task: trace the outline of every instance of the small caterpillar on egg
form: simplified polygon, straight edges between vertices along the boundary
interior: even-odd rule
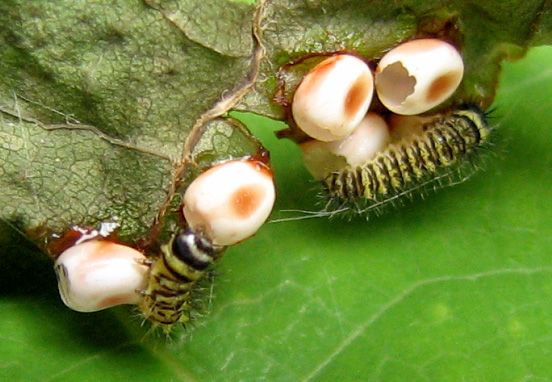
[[[373,158],[358,166],[347,166],[340,170],[330,173],[322,180],[323,192],[329,199],[326,208],[327,213],[347,211],[361,214],[379,208],[404,196],[408,196],[428,184],[436,188],[454,184],[454,173],[462,168],[464,164],[471,164],[480,149],[488,144],[490,135],[492,130],[488,123],[486,113],[476,105],[470,104],[454,110],[424,125],[422,133],[389,145]],[[460,181],[468,178],[464,176]]]
[[[326,59],[314,67],[304,76],[293,94],[290,119],[290,130],[278,136],[291,138],[301,145],[305,165],[313,177],[322,183],[322,196],[326,203],[322,211],[294,211],[303,213],[304,217],[286,218],[275,221],[296,220],[311,217],[332,216],[343,212],[352,214],[379,213],[382,207],[399,202],[430,187],[438,188],[455,184],[468,178],[460,176],[470,167],[475,168],[474,160],[481,148],[487,145],[491,131],[484,111],[474,104],[465,104],[429,118],[423,115],[444,102],[455,93],[463,77],[464,65],[461,53],[456,47],[440,39],[426,38],[407,41],[388,51],[379,61],[371,81],[371,70],[364,61],[346,54],[339,54]],[[389,143],[390,134],[382,115],[390,115],[390,118],[415,118],[415,125],[403,119],[392,133],[394,139]],[[379,104],[371,106],[372,90],[376,91]],[[368,91],[360,93],[355,90],[361,82]],[[351,108],[352,104],[361,106]]]
[[[216,245],[201,232],[190,228],[180,229],[153,255],[147,256],[143,251],[124,244],[115,242],[106,229],[110,223],[102,223],[100,229],[83,228],[74,226],[52,245],[53,249],[64,249],[57,258],[54,267],[58,281],[60,295],[65,305],[76,311],[85,312],[92,312],[123,304],[137,305],[140,315],[151,323],[153,328],[161,328],[167,335],[177,323],[187,324],[203,311],[200,297],[204,280],[209,281],[213,271],[212,265],[222,254],[224,247]]]
[[[141,293],[143,297],[138,306],[143,316],[155,326],[160,327],[168,334],[176,323],[186,324],[193,318],[194,302],[198,289],[198,283],[207,278],[212,270],[212,266],[222,255],[225,248],[242,241],[254,235],[269,215],[274,202],[275,192],[271,170],[266,163],[255,158],[228,161],[217,164],[194,179],[185,192],[181,209],[184,220],[189,227],[178,232],[165,244],[161,246],[159,255],[150,262],[146,286]]]

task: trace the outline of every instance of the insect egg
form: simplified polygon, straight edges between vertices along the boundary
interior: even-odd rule
[[[355,56],[342,54],[334,56],[324,60],[316,66],[305,76],[295,92],[292,103],[292,111],[293,117],[299,128],[312,138],[322,141],[336,141],[348,136],[360,122],[366,113],[372,100],[373,90],[373,78],[370,69],[366,63]]]
[[[409,115],[419,114],[429,110],[443,102],[452,95],[462,80],[464,68],[462,58],[455,47],[441,40],[435,39],[418,39],[401,44],[390,51],[381,59],[376,70],[375,79],[375,87],[380,100],[389,110],[398,114]]]
[[[186,323],[192,319],[194,295],[197,283],[203,278],[210,267],[221,255],[225,246],[234,244],[253,235],[263,223],[271,212],[275,197],[275,193],[271,170],[262,162],[250,159],[223,162],[206,171],[193,180],[185,192],[182,212],[189,227],[175,234],[167,244],[161,246],[160,254],[153,260],[147,276],[147,284],[142,293],[143,297],[139,305],[144,317],[167,332],[177,323]]]
[[[82,312],[92,312],[123,304],[137,304],[141,297],[136,291],[143,288],[145,285],[148,268],[145,264],[146,258],[142,253],[130,247],[105,240],[94,239],[73,246],[65,250],[56,260],[54,268],[58,279],[59,292],[64,303],[71,309]]]
[[[353,132],[347,137],[339,141],[331,142],[309,141],[301,145],[305,165],[315,179],[321,179],[332,171],[338,170],[348,165],[356,166],[361,164],[372,158],[388,144],[389,140],[389,130],[385,121],[382,117],[375,113],[369,112]]]
[[[180,230],[170,238],[169,242],[161,246],[158,255],[147,257],[135,249],[106,240],[102,235],[111,234],[112,230],[71,230],[70,239],[77,243],[67,248],[66,240],[62,240],[64,249],[55,264],[60,294],[65,304],[72,309],[83,312],[90,312],[121,304],[137,304],[144,317],[167,332],[177,323],[185,323],[192,319],[197,283],[204,278],[210,267],[220,256],[225,246],[239,242],[254,234],[266,219],[271,211],[275,197],[272,173],[265,163],[259,160],[247,159],[221,163],[204,172],[193,181],[185,192],[183,212],[189,228]]]
[[[402,140],[407,140],[423,134],[423,126],[428,124],[432,121],[441,117],[437,116],[420,116],[416,115],[412,116],[406,116],[394,114],[388,118],[391,142],[398,142]]]
[[[204,232],[212,241],[216,245],[227,246],[241,241],[253,235],[270,215],[275,199],[275,192],[272,174],[265,164],[255,160],[235,160],[221,163],[199,175],[190,185],[184,195],[184,201],[183,214],[190,227],[197,231]]]

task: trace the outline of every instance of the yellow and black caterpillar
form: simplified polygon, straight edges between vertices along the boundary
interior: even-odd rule
[[[323,180],[323,187],[331,202],[338,209],[361,213],[384,204],[399,195],[407,194],[424,184],[432,182],[449,169],[469,159],[476,150],[487,143],[491,131],[484,111],[475,105],[468,105],[455,110],[423,126],[423,134],[390,145],[372,159],[359,166],[350,166],[330,174]],[[350,207],[351,201],[355,207]]]
[[[167,333],[175,323],[185,323],[189,321],[192,308],[193,291],[198,281],[204,277],[210,266],[222,252],[222,247],[216,247],[203,235],[190,229],[185,229],[174,235],[168,243],[162,246],[160,256],[151,263],[147,285],[144,291],[142,291],[143,298],[139,306],[143,315],[155,325],[162,327]]]

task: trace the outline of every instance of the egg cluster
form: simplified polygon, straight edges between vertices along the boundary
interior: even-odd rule
[[[440,105],[455,92],[463,76],[462,57],[452,45],[438,39],[418,39],[399,45],[381,58],[374,73],[363,59],[347,54],[335,55],[321,62],[306,75],[295,91],[291,107],[293,118],[298,127],[311,138],[301,144],[306,165],[315,178],[325,182],[330,193],[375,199],[392,189],[407,186],[411,179],[423,178],[418,166],[430,170],[452,162],[483,140],[488,133],[483,112],[478,110],[459,111],[436,123],[436,133],[424,138],[413,138],[415,149],[398,145],[392,150],[393,144],[426,134],[424,128],[440,117],[420,115]],[[186,225],[161,247],[159,252],[153,256],[109,239],[112,229],[80,231],[80,238],[62,252],[55,264],[60,294],[65,304],[72,309],[83,312],[91,312],[122,304],[136,304],[146,318],[168,331],[174,323],[188,321],[190,317],[192,288],[218,258],[224,248],[240,242],[254,235],[270,214],[275,200],[275,192],[272,172],[265,162],[249,158],[218,163],[198,176],[188,187],[183,195],[182,212]],[[369,164],[370,160],[379,155],[381,164]],[[376,93],[380,106],[371,109]],[[383,113],[374,112],[382,106],[388,110]]]
[[[418,133],[425,122],[432,121],[431,117],[418,116],[441,104],[453,94],[462,80],[464,68],[462,58],[456,48],[446,42],[436,39],[418,39],[401,44],[391,50],[380,59],[374,74],[363,59],[347,54],[336,55],[326,59],[313,68],[303,79],[295,91],[291,107],[293,118],[298,127],[312,139],[301,145],[306,166],[316,179],[323,179],[327,174],[347,166],[357,166],[371,159],[389,144]],[[386,119],[371,111],[375,92],[381,104],[392,114]]]
[[[166,251],[152,259],[138,250],[115,242],[95,230],[64,251],[56,260],[55,266],[60,294],[64,303],[71,309],[82,312],[91,312],[123,304],[137,304],[142,308],[144,299],[152,298],[152,294],[171,296],[171,301],[151,300],[144,315],[154,321],[161,321],[158,317],[166,309],[178,319],[187,314],[191,287],[204,274],[203,264],[209,264],[213,253],[219,253],[223,248],[237,243],[254,235],[270,214],[275,200],[275,190],[271,171],[264,162],[249,159],[223,162],[202,173],[191,183],[185,192],[182,209],[188,228],[172,238],[170,246],[161,247]],[[152,312],[157,312],[156,316],[152,318]]]

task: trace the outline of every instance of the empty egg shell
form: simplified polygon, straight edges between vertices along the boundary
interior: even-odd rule
[[[390,138],[388,126],[382,117],[375,113],[370,112],[366,116],[352,133],[351,135],[339,141],[331,142],[310,141],[301,145],[305,165],[315,179],[322,179],[331,172],[342,169],[347,165],[354,166],[360,165],[372,158],[386,147],[389,142]]]
[[[462,80],[464,68],[462,58],[455,47],[439,39],[419,39],[404,43],[391,50],[381,59],[376,70],[375,79],[375,87],[380,100],[388,109],[395,113],[405,115],[413,115],[422,113],[431,109],[443,102],[453,94]]]
[[[105,240],[90,240],[71,247],[64,251],[56,260],[55,267],[60,295],[65,305],[74,310],[81,312],[92,312],[123,304],[137,304],[141,297],[136,291],[143,289],[145,285],[148,268],[144,263],[145,257],[142,253],[130,247]]]
[[[389,123],[391,139],[392,142],[397,142],[403,140],[407,140],[420,135],[423,133],[423,125],[440,117],[438,116],[407,116],[394,114],[389,117]]]
[[[351,135],[339,141],[329,143],[330,150],[336,154],[345,157],[349,165],[354,166],[360,165],[372,158],[379,152],[384,149],[389,142],[389,130],[385,121],[382,117],[375,113],[368,113]]]
[[[324,142],[315,140],[311,140],[301,144],[300,146],[303,156],[303,162],[305,166],[314,179],[318,180],[322,180],[330,173],[341,169],[347,166],[346,159],[332,152],[328,146],[328,142]]]
[[[275,199],[275,190],[271,171],[263,163],[252,160],[236,160],[222,163],[204,172],[193,181],[185,192],[184,199],[183,213],[186,220],[192,229],[203,232],[211,239],[214,244],[224,246],[235,244],[253,235],[270,215]]]
[[[370,69],[365,62],[355,56],[347,55],[336,55],[325,60],[316,66],[305,76],[295,92],[292,104],[292,113],[295,121],[300,129],[313,138],[322,141],[336,141],[349,135],[360,122],[366,113],[372,100],[373,90],[373,77]]]

